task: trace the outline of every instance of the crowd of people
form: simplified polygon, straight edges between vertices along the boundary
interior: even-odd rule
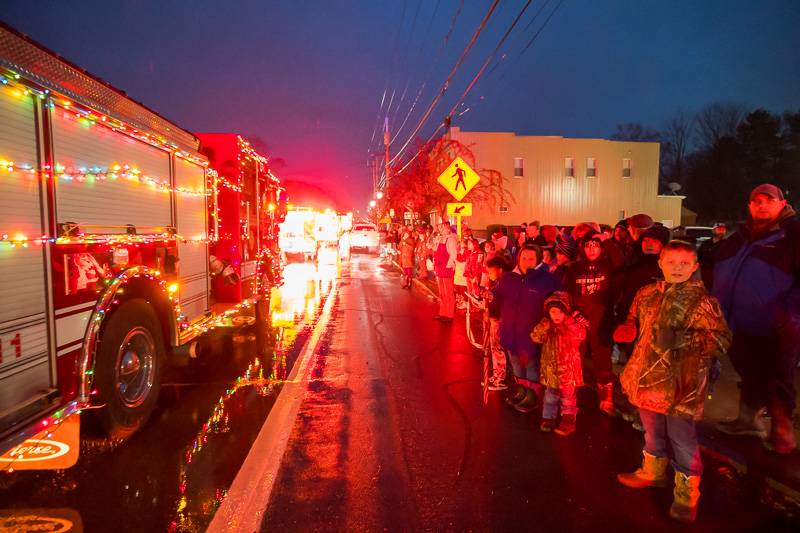
[[[795,406],[795,373],[800,357],[800,221],[778,187],[763,183],[750,193],[747,219],[737,229],[715,224],[712,237],[698,247],[679,229],[671,230],[641,213],[610,226],[589,222],[566,228],[532,222],[506,232],[498,230],[481,243],[467,229],[459,240],[450,224],[402,230],[397,240],[404,287],[411,288],[414,277],[436,280],[439,296],[438,320],[449,324],[456,314],[460,291],[483,296],[486,306],[486,330],[492,370],[485,384],[490,391],[506,391],[506,403],[523,414],[542,408],[540,430],[566,436],[575,431],[578,412],[576,390],[584,385],[596,391],[597,407],[608,416],[623,416],[645,433],[642,465],[635,472],[618,474],[619,482],[632,488],[668,485],[667,467],[674,469],[674,499],[669,516],[682,521],[695,520],[702,469],[695,424],[701,417],[708,391],[719,372],[718,358],[727,353],[740,379],[739,416],[719,426],[727,434],[760,436],[769,450],[785,455],[796,449],[792,417]],[[617,378],[614,362],[625,365]],[[764,421],[771,416],[769,432]]]

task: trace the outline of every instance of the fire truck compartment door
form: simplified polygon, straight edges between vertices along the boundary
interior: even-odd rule
[[[182,311],[190,322],[204,314],[209,309],[209,284],[207,248],[206,197],[201,195],[176,194],[176,217],[178,234],[182,237],[178,244],[179,262],[179,299]],[[175,174],[176,188],[205,191],[205,170],[200,166],[177,157],[175,163]]]
[[[66,109],[56,106],[52,111],[52,120],[56,192],[57,222],[72,222],[93,226],[117,226],[135,225],[140,233],[147,233],[143,228],[171,226],[170,171],[169,153],[97,123],[93,124]],[[111,228],[104,233],[119,233],[125,231]]]
[[[36,139],[33,97],[22,95],[7,87],[0,86],[0,234],[7,235],[0,243],[0,420],[8,422],[15,418],[15,414],[27,409],[53,385],[52,364],[49,354],[46,321],[45,271],[44,247],[37,240],[43,233],[40,183],[37,171]]]

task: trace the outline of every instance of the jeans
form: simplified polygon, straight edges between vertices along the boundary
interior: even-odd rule
[[[516,382],[523,387],[530,389],[536,389],[538,386],[540,364],[538,352],[531,352],[524,348],[509,352],[509,357],[515,377]]]
[[[454,277],[437,277],[437,282],[439,297],[439,315],[444,317],[453,318],[455,313],[455,298]]]
[[[577,415],[577,400],[574,388],[566,389],[558,389],[547,387],[544,394],[542,418],[552,420],[556,418],[560,405],[562,415]]]
[[[671,461],[673,469],[686,475],[702,475],[702,465],[694,420],[684,418],[676,416],[670,416],[640,408],[640,417],[645,430],[645,444],[644,449],[648,454],[658,457],[668,457],[667,446],[667,438],[671,446]]]
[[[499,320],[491,318],[488,320],[489,334],[489,340],[492,359],[493,372],[493,376],[496,381],[501,382],[505,381],[506,377],[506,353],[500,346],[498,338]]]

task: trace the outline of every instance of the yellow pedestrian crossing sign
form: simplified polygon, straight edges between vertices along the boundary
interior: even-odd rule
[[[472,216],[472,203],[447,203],[447,216]]]
[[[459,202],[479,183],[480,178],[476,172],[460,157],[456,157],[455,159],[439,177],[437,181]]]

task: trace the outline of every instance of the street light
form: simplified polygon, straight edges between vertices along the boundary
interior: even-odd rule
[[[376,198],[379,200],[383,198],[383,196],[384,196],[382,191],[378,191],[376,194]]]
[[[370,207],[374,208],[376,206],[377,202],[375,200],[371,200],[370,203],[369,202]]]

